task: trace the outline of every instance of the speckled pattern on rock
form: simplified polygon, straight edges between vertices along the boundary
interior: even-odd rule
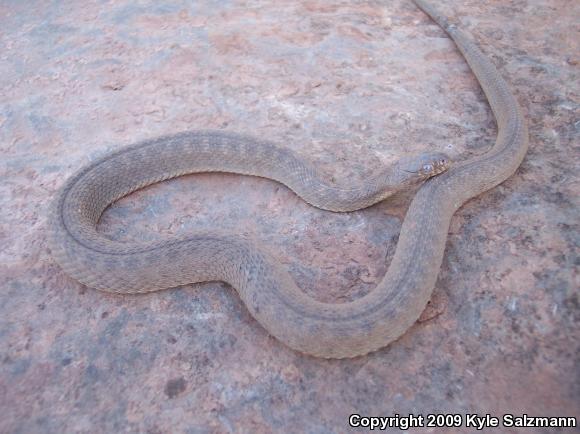
[[[354,360],[329,361],[303,356],[281,345],[253,321],[232,289],[222,284],[194,285],[141,296],[115,296],[87,289],[67,277],[52,261],[45,242],[46,207],[67,176],[94,157],[138,140],[189,129],[212,128],[268,136],[303,154],[334,178],[361,178],[399,157],[424,150],[444,150],[459,160],[486,151],[496,136],[494,120],[474,77],[445,33],[408,1],[339,1],[205,2],[168,1],[4,2],[0,5],[0,367],[0,433],[126,432],[171,433],[276,432],[343,433],[350,414],[381,415],[438,412],[577,416],[580,405],[580,312],[578,266],[578,182],[580,121],[578,4],[564,0],[442,2],[442,10],[459,19],[510,82],[530,121],[530,152],[516,176],[466,205],[455,215],[433,302],[416,325],[390,347]],[[271,247],[307,293],[329,303],[351,300],[371,290],[387,269],[410,194],[353,214],[336,214],[313,209],[284,187],[270,181],[231,175],[193,175],[148,188],[120,201],[104,214],[101,229],[114,240],[149,239],[220,225],[223,229],[254,234]]]

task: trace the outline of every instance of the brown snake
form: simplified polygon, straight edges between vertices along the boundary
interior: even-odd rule
[[[488,59],[468,37],[422,0],[415,0],[453,39],[475,74],[488,99],[497,121],[498,135],[495,145],[484,155],[456,164],[448,170],[444,155],[435,153],[403,160],[358,187],[334,187],[320,178],[317,172],[292,153],[267,142],[219,132],[192,132],[139,143],[90,164],[68,180],[54,202],[50,224],[50,248],[55,259],[68,274],[87,286],[118,293],[140,293],[197,282],[224,281],[235,288],[251,313],[273,336],[298,351],[325,358],[342,358],[362,355],[385,346],[400,336],[416,321],[429,300],[441,265],[452,214],[466,201],[499,184],[515,172],[527,152],[527,128],[519,107],[508,86]],[[436,174],[422,185],[412,202],[403,223],[394,257],[384,278],[372,292],[350,303],[333,304],[316,301],[300,290],[287,271],[254,241],[217,232],[145,244],[131,244],[112,241],[96,231],[96,226],[103,211],[116,200],[147,185],[185,174],[209,171],[230,172],[271,178],[286,185],[311,204],[321,208],[337,211],[355,210],[376,203],[395,191]]]

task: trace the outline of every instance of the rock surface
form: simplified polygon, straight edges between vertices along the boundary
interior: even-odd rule
[[[90,160],[134,141],[189,129],[222,129],[270,138],[303,154],[333,178],[360,180],[399,157],[426,150],[445,150],[458,161],[487,151],[497,134],[491,111],[473,75],[448,37],[409,1],[200,1],[3,2],[0,6],[0,346],[0,433],[144,432],[151,433],[274,432],[340,433],[347,431],[349,414],[373,415],[459,413],[577,416],[580,405],[580,319],[578,265],[579,70],[578,5],[566,0],[443,3],[440,8],[456,18],[480,44],[512,86],[530,122],[531,148],[520,170],[507,182],[463,206],[453,218],[445,258],[432,301],[419,322],[394,344],[368,356],[342,361],[317,360],[294,352],[270,337],[249,315],[234,291],[223,283],[196,285],[140,296],[114,296],[85,288],[66,276],[51,259],[45,240],[47,206],[67,177]],[[146,239],[183,234],[216,226],[258,236],[290,270],[302,289],[323,302],[346,302],[370,292],[387,270],[410,194],[349,215],[314,210],[283,186],[267,180],[219,174],[190,176],[147,188],[119,201],[103,215],[101,230],[118,240]]]

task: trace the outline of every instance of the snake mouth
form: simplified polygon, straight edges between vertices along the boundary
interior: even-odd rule
[[[403,171],[412,174],[424,177],[431,177],[439,174],[444,172],[450,168],[451,162],[448,156],[442,153],[438,153],[438,154],[430,156],[417,164],[417,168],[402,168]]]
[[[421,172],[424,174],[433,176],[441,173],[446,171],[450,167],[450,163],[448,158],[442,158],[430,164],[427,164],[422,167]]]

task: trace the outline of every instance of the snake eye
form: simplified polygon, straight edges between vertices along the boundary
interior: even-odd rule
[[[423,167],[423,171],[427,173],[429,173],[433,171],[433,166],[430,164],[425,164]]]

